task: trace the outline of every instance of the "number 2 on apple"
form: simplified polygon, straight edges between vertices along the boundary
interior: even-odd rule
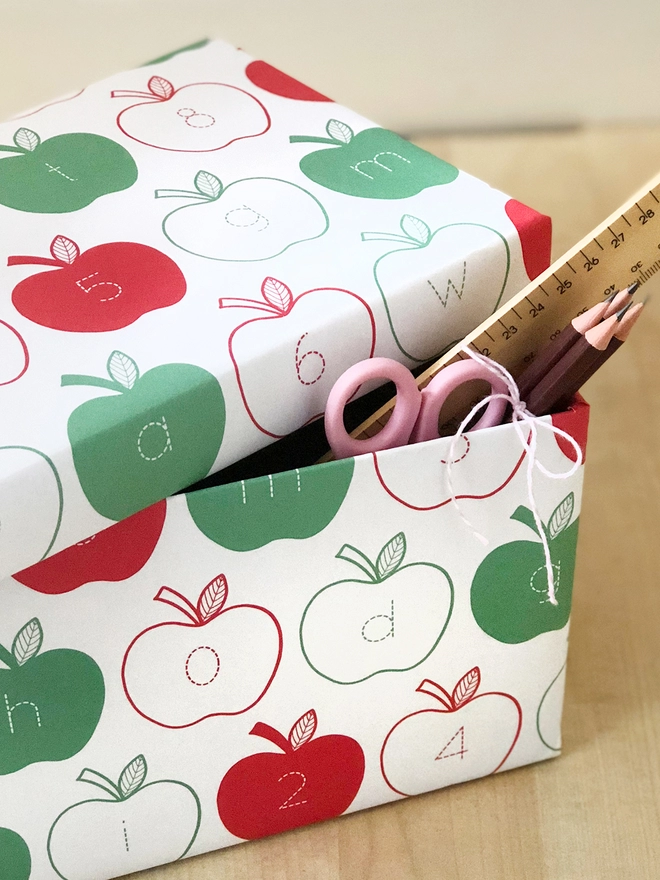
[[[280,805],[278,809],[281,810],[307,803],[307,799],[294,801],[293,799],[301,792],[306,785],[307,780],[305,774],[299,771],[291,771],[286,773],[277,780],[281,782],[289,777],[298,777],[302,780],[298,788]]]
[[[114,282],[106,281],[95,282],[88,286],[85,283],[99,275],[97,271],[75,282],[78,287],[85,293],[91,293],[95,288],[104,287],[115,288],[116,294],[98,298],[100,302],[108,302],[116,299],[123,293],[123,288],[118,284]]]

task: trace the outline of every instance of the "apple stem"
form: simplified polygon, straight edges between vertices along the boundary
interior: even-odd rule
[[[14,656],[9,650],[0,644],[0,661],[6,665],[10,669],[18,668],[19,665]]]
[[[7,266],[24,265],[41,265],[54,266],[61,268],[68,264],[56,259],[41,257],[17,255],[19,256],[10,256],[7,260]]]
[[[215,201],[212,197],[196,191],[192,191],[172,189],[157,189],[154,194],[156,198],[188,198],[200,201]]]
[[[30,151],[22,147],[5,145],[0,145],[0,152],[8,152],[27,155]]]
[[[336,555],[336,558],[342,559],[355,565],[361,569],[369,578],[371,583],[379,583],[381,579],[375,566],[366,555],[352,545],[345,544]]]
[[[90,386],[104,388],[104,389],[123,393],[129,390],[118,383],[108,379],[84,375],[72,374],[64,374],[61,379],[61,387],[70,386]]]
[[[201,619],[198,611],[192,603],[184,596],[178,592],[164,585],[154,598],[154,601],[162,602],[175,608],[181,612],[192,621],[194,625],[199,626],[209,621],[205,621]]]
[[[150,99],[154,101],[160,101],[164,100],[163,98],[150,92],[146,92],[137,90],[114,90],[110,93],[112,98],[133,98],[131,97]]]
[[[77,776],[77,781],[85,782],[94,785],[110,794],[114,800],[119,801],[124,799],[119,789],[109,778],[95,770],[86,768]]]
[[[259,736],[268,740],[277,746],[283,751],[288,754],[293,753],[293,749],[290,743],[279,731],[267,724],[261,722],[257,722],[249,733],[252,735]]]
[[[361,237],[362,241],[392,241],[412,245],[418,248],[423,246],[422,243],[410,237],[394,233],[368,232],[362,232]]]
[[[239,307],[256,310],[279,316],[285,313],[268,304],[261,303],[245,298],[237,298],[223,297],[218,300],[219,308],[234,307]]]
[[[416,689],[416,691],[432,697],[440,702],[448,711],[452,712],[456,709],[452,696],[441,686],[435,682],[425,679]]]
[[[289,137],[290,143],[316,143],[327,144],[335,146],[342,146],[342,142],[336,139],[317,136],[294,136]]]

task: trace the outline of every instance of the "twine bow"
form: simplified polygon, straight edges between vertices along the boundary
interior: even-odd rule
[[[488,395],[476,404],[464,418],[453,436],[446,459],[447,481],[452,503],[463,522],[484,545],[489,544],[488,539],[477,531],[461,509],[452,481],[452,467],[455,458],[457,442],[463,437],[471,420],[494,399],[503,399],[509,403],[512,409],[512,423],[523,448],[527,455],[527,485],[530,507],[543,548],[548,586],[548,601],[554,605],[558,604],[556,596],[555,581],[548,539],[536,505],[533,488],[533,475],[535,466],[549,479],[567,479],[574,475],[582,464],[583,458],[580,446],[571,435],[551,423],[539,419],[527,410],[525,402],[521,400],[517,384],[509,372],[499,363],[466,347],[461,351],[483,365],[506,384],[509,393],[499,393]],[[576,459],[571,468],[564,472],[557,473],[550,471],[536,459],[539,426],[558,436],[565,438],[572,446],[576,454]],[[526,437],[523,424],[529,429]]]

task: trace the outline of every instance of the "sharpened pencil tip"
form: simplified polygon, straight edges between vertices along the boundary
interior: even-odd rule
[[[638,279],[628,286],[627,291],[630,296],[631,296],[637,291],[640,286],[640,282]]]
[[[629,309],[634,305],[632,301],[622,308],[616,313],[617,321],[621,321],[623,317]]]

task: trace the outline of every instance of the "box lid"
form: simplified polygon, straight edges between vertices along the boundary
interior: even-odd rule
[[[321,414],[332,383],[350,364],[375,354],[394,357],[411,366],[430,359],[478,324],[549,263],[549,221],[487,185],[233,47],[214,41],[120,74],[0,126],[0,577],[15,572],[118,521],[252,452]]]

